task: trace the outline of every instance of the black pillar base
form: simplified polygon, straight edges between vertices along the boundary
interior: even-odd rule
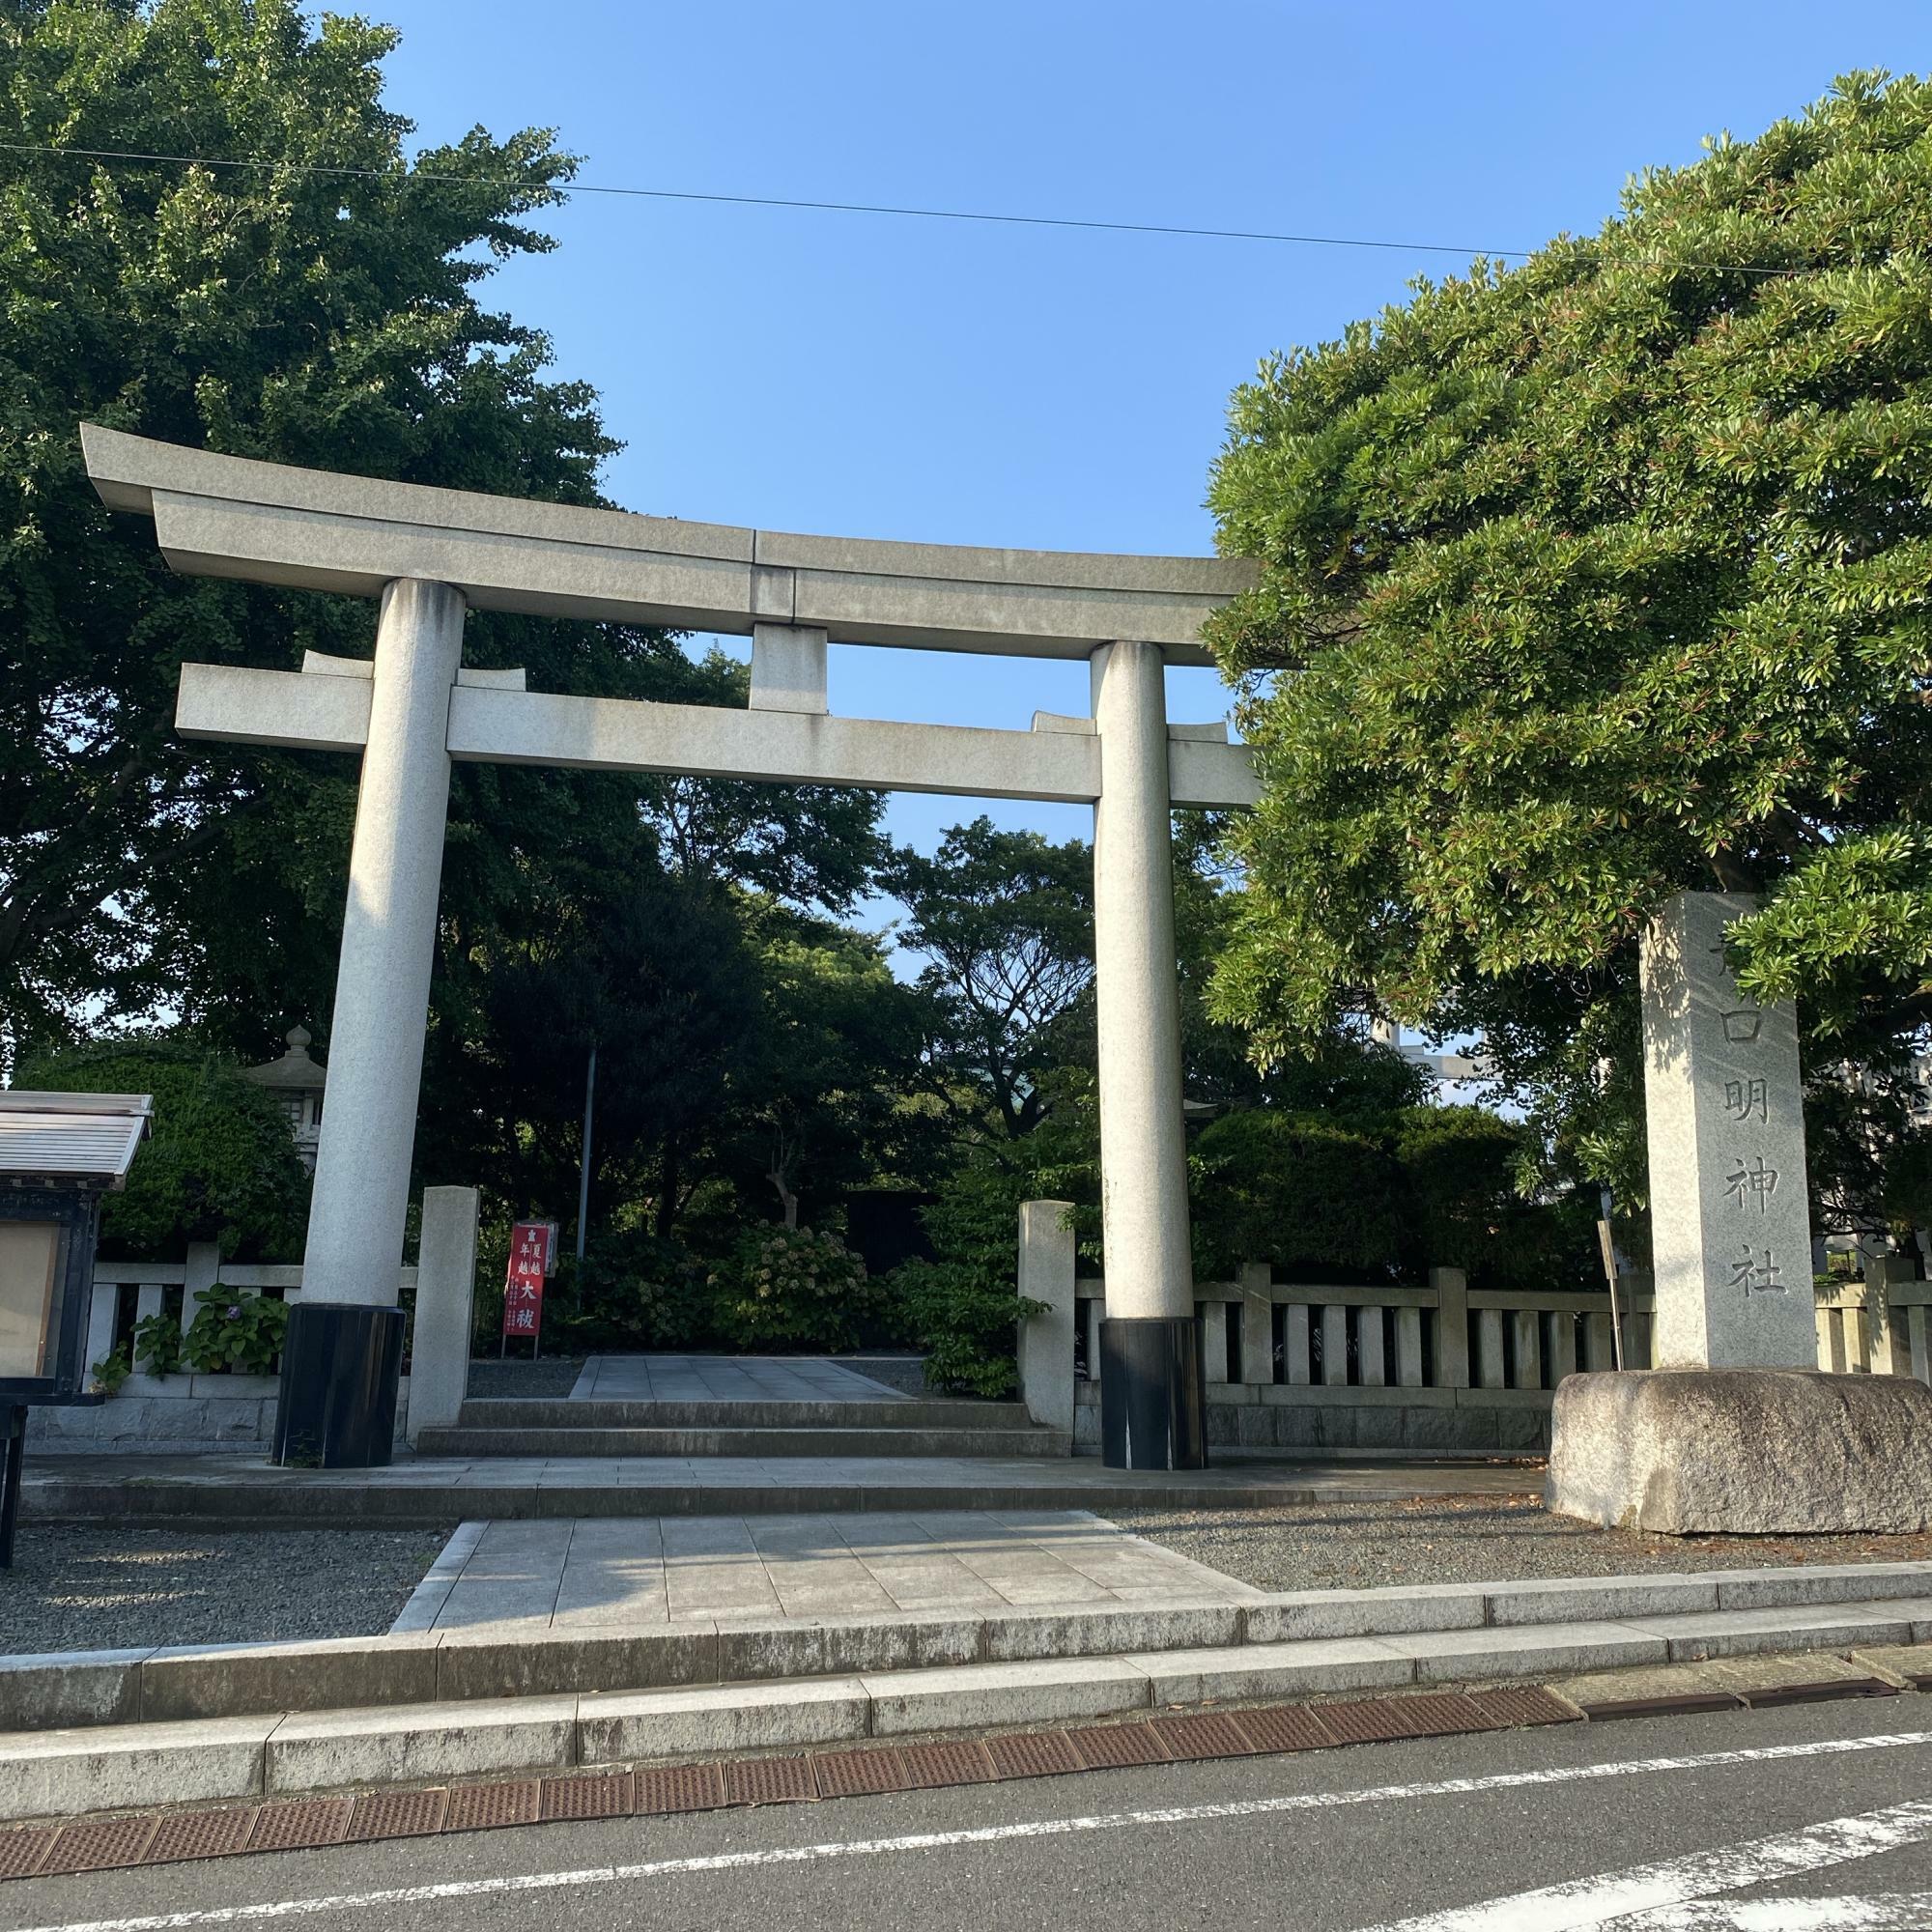
[[[1102,1457],[1104,1466],[1117,1469],[1200,1469],[1208,1466],[1205,1428],[1205,1378],[1197,1321],[1192,1318],[1106,1319],[1099,1323]]]
[[[393,1307],[298,1302],[291,1309],[282,1358],[273,1455],[276,1464],[297,1467],[380,1467],[391,1462],[405,1325],[403,1311]]]

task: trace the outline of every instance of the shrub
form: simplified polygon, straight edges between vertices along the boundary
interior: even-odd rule
[[[1201,1131],[1191,1157],[1196,1268],[1202,1279],[1225,1279],[1240,1263],[1269,1261],[1290,1275],[1317,1272],[1386,1279],[1399,1262],[1401,1225],[1397,1166],[1374,1137],[1264,1106],[1232,1111]]]
[[[145,1318],[136,1323],[132,1339],[133,1357],[144,1373],[154,1377],[163,1377],[179,1373],[183,1365],[183,1336],[179,1320],[164,1310]]]
[[[93,1389],[110,1398],[117,1394],[132,1372],[129,1348],[125,1344],[92,1366],[89,1378]]]
[[[1018,1383],[1014,1356],[1017,1321],[1025,1316],[1045,1311],[1046,1304],[1018,1297],[1009,1264],[1004,1279],[967,1263],[912,1261],[901,1264],[889,1279],[906,1333],[927,1350],[924,1368],[927,1383],[936,1388],[992,1398],[1010,1394]]]
[[[749,1230],[708,1277],[719,1331],[729,1344],[743,1348],[838,1350],[855,1347],[879,1297],[861,1262],[834,1234],[772,1226]]]
[[[1395,1151],[1403,1179],[1406,1250],[1414,1268],[1445,1264],[1464,1268],[1472,1286],[1502,1290],[1598,1287],[1602,1282],[1594,1239],[1595,1206],[1582,1197],[1529,1201],[1519,1190],[1532,1164],[1523,1126],[1473,1106],[1436,1106],[1406,1111],[1395,1133]]]
[[[181,1255],[189,1241],[216,1240],[224,1254],[248,1253],[277,1258],[298,1251],[306,1211],[307,1184],[284,1113],[271,1095],[193,1039],[150,1037],[79,1046],[21,1065],[17,1085],[60,1092],[150,1094],[154,1099],[153,1133],[134,1157],[125,1191],[106,1197],[102,1219],[102,1247],[157,1259]]]
[[[547,1297],[545,1326],[562,1348],[570,1350],[616,1348],[683,1350],[709,1340],[713,1318],[712,1298],[702,1265],[680,1241],[657,1236],[642,1229],[601,1231],[588,1240],[582,1264],[564,1256]]]
[[[193,1373],[269,1374],[277,1366],[290,1315],[285,1302],[269,1296],[242,1294],[217,1285],[196,1293],[197,1310],[181,1347],[181,1360]]]

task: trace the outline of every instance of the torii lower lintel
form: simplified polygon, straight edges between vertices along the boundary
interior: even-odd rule
[[[1070,731],[1058,722],[1028,731],[847,719],[769,709],[753,710],[532,693],[517,688],[469,685],[461,670],[450,699],[446,749],[452,760],[640,772],[1093,805],[1100,795],[1100,750],[1091,720]],[[365,661],[353,675],[286,672],[188,663],[182,668],[175,724],[183,736],[310,750],[361,751],[366,742],[373,686]],[[1259,789],[1247,749],[1168,728],[1168,793],[1176,809],[1235,809],[1253,805]]]
[[[1189,1255],[1169,812],[1177,806],[1250,806],[1257,785],[1248,751],[1165,720],[1164,665],[1205,661],[1199,620],[1252,579],[1249,566],[1208,560],[987,551],[786,536],[450,492],[227,458],[88,427],[82,428],[91,475],[110,505],[153,515],[169,560],[197,572],[382,598],[375,657],[368,665],[318,659],[299,673],[185,665],[176,719],[185,735],[362,753],[361,774],[303,1284],[284,1350],[277,1459],[360,1466],[389,1460],[402,1338],[396,1293],[417,1105],[451,759],[519,762],[1092,803],[1094,809],[1095,983],[1109,1317],[1101,1332],[1103,1456],[1113,1467],[1202,1467],[1205,1405]],[[753,633],[755,640],[750,711],[527,693],[519,675],[461,668],[462,619],[469,606]],[[828,640],[1088,659],[1094,671],[1092,719],[1036,718],[1032,732],[836,719],[823,706]]]

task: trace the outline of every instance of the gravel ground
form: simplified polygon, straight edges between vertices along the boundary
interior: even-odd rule
[[[535,1359],[473,1359],[469,1365],[466,1393],[479,1399],[542,1399],[569,1397],[586,1358],[541,1358]]]
[[[1932,1535],[1816,1535],[1794,1537],[1666,1537],[1598,1528],[1545,1513],[1538,1495],[1430,1497],[1402,1502],[1302,1505],[1237,1511],[1109,1510],[1109,1519],[1148,1539],[1260,1588],[1283,1590],[1510,1580],[1869,1561],[1932,1559]]]
[[[162,1527],[27,1522],[20,1524],[13,1571],[0,1574],[0,1654],[376,1634],[385,1632],[455,1527],[381,1530],[172,1530]]]

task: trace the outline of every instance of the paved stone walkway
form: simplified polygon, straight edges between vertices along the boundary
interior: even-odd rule
[[[571,1393],[571,1401],[719,1402],[906,1401],[901,1392],[835,1361],[813,1357],[751,1357],[660,1353],[592,1356],[587,1360]]]
[[[805,1620],[900,1611],[989,1611],[1047,1605],[1082,1609],[1249,1601],[1259,1595],[1252,1587],[1084,1511],[918,1512],[806,1516],[659,1518],[479,1521],[463,1524],[407,1606],[394,1630],[637,1628],[667,1625],[675,1619],[728,1616]]]

